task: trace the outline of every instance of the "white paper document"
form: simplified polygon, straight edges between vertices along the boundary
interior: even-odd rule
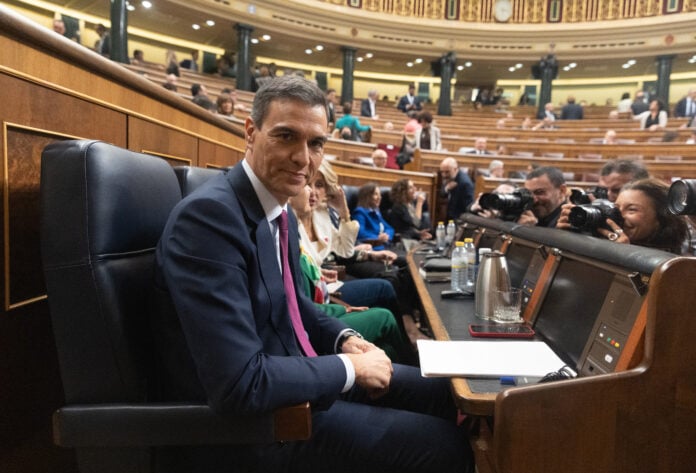
[[[526,376],[542,377],[551,372],[557,371],[566,364],[551,350],[546,343],[538,341],[447,341],[417,340],[420,359],[421,372],[424,377],[464,376],[473,377]]]

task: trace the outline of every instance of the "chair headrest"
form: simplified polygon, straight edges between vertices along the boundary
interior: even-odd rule
[[[130,151],[100,141],[72,140],[52,144],[46,147],[42,155],[41,186],[42,234],[50,234],[51,238],[42,239],[44,266],[83,263],[86,256],[94,258],[112,254],[155,248],[171,210],[182,197],[178,182],[171,166],[163,159]]]

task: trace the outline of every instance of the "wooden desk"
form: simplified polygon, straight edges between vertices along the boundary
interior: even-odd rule
[[[434,335],[437,340],[467,340],[471,339],[468,329],[469,324],[480,320],[474,316],[474,299],[440,299],[440,291],[450,288],[450,282],[426,282],[419,273],[420,264],[425,260],[425,254],[418,254],[417,250],[408,254],[407,259],[412,276],[425,313]],[[457,378],[453,378],[452,383],[455,402],[460,410],[465,413],[475,415],[493,415],[497,393],[503,389],[498,380],[492,380]]]

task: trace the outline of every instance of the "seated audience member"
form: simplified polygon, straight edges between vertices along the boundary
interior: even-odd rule
[[[664,105],[659,100],[655,99],[649,102],[648,110],[633,116],[633,120],[640,120],[640,128],[645,130],[654,131],[660,129],[664,129],[667,125],[668,119],[667,112],[664,108]]]
[[[366,132],[372,128],[370,126],[361,124],[358,118],[352,115],[352,102],[345,102],[343,105],[343,116],[336,121],[336,129],[340,130],[340,134],[343,139],[348,139],[352,141],[363,141],[360,137],[360,132]],[[348,128],[350,132],[349,138],[344,137],[344,128]]]
[[[52,23],[53,31],[62,36],[65,36],[66,32],[66,27],[64,21],[61,19],[54,19]]]
[[[566,202],[567,194],[567,188],[563,174],[560,169],[549,166],[544,166],[535,169],[527,174],[524,186],[533,196],[533,204],[531,209],[523,212],[517,220],[517,223],[528,226],[555,227],[558,219],[562,210],[561,206]]]
[[[195,72],[199,72],[199,67],[197,61],[200,53],[196,50],[190,50],[190,58],[182,60],[179,64],[181,68]]]
[[[619,112],[616,110],[611,110],[608,115],[608,119],[611,120],[618,120],[620,117]]]
[[[164,83],[162,84],[164,88],[174,92],[178,92],[178,88],[176,84],[178,79],[177,75],[171,73],[166,75],[166,78]]]
[[[523,119],[523,120],[520,126],[520,129],[524,130],[528,130],[532,129],[534,125],[533,124],[531,117],[527,116]]]
[[[417,190],[412,181],[408,179],[400,179],[393,184],[390,193],[390,199],[392,203],[392,207],[387,214],[387,219],[391,224],[395,232],[403,238],[407,238],[417,240],[427,240],[432,238],[429,228],[428,222],[423,222],[423,207],[428,196],[424,192]]]
[[[172,50],[167,50],[165,54],[165,70],[166,74],[173,74],[180,78],[181,75],[179,66],[177,60],[176,53]]]
[[[416,142],[420,129],[416,123],[408,122],[405,127],[402,137],[402,143],[396,157],[396,162],[400,170],[403,169],[406,164],[410,163],[413,159],[413,155],[416,148]]]
[[[687,95],[678,101],[675,106],[674,111],[674,117],[679,118],[685,117],[690,118],[696,115],[696,88],[690,88],[687,93]]]
[[[386,168],[388,157],[387,152],[383,149],[377,148],[372,152],[371,157],[372,158],[374,167],[379,168]]]
[[[355,244],[359,226],[358,222],[350,220],[350,214],[344,192],[338,183],[338,177],[325,159],[318,169],[317,175],[312,184],[317,196],[317,204],[313,211],[312,219],[318,238],[315,247],[321,264],[331,262],[345,266],[347,275],[363,280],[378,278],[388,282],[393,288],[391,292],[398,296],[396,304],[379,284],[370,286],[372,299],[362,302],[366,305],[385,307],[394,314],[412,316],[417,303],[413,282],[409,272],[388,270],[393,263],[399,268],[404,268],[406,264],[405,258],[399,257],[393,252],[388,250],[374,250],[370,244]],[[356,296],[349,291],[355,290],[354,283],[346,282],[348,287],[342,290],[345,301],[360,305],[351,298]],[[398,326],[403,327],[402,317],[397,317]]]
[[[575,97],[570,95],[567,99],[567,103],[562,107],[560,120],[578,120],[583,119],[583,107],[580,105],[575,103]]]
[[[621,225],[608,218],[607,223],[610,229],[600,228],[596,231],[604,237],[617,243],[627,243],[661,249],[680,255],[688,245],[688,236],[687,223],[683,216],[677,216],[670,213],[668,209],[668,198],[669,185],[658,179],[649,178],[630,182],[624,186],[618,196],[615,204],[621,214],[623,221]]]
[[[422,110],[422,106],[421,101],[419,97],[415,95],[415,84],[409,84],[408,89],[408,93],[401,97],[397,105],[398,109],[405,113],[412,111],[418,111]]]
[[[431,112],[425,111],[418,114],[418,122],[421,127],[420,131],[416,133],[415,147],[421,149],[438,151],[442,149],[441,136],[440,129],[432,125],[433,118]]]
[[[467,147],[463,147],[458,150],[459,153],[465,154],[488,155],[492,155],[493,153],[487,150],[487,138],[483,137],[477,137],[473,148]]]
[[[217,113],[225,116],[229,117],[234,115],[234,101],[230,94],[220,94],[217,99],[216,103],[217,109]]]
[[[506,156],[511,154],[508,145],[504,143],[502,143],[498,145],[498,146],[495,153],[497,155],[502,155]]]
[[[617,144],[617,134],[615,130],[608,130],[605,134],[602,141],[602,144]]]
[[[468,174],[460,168],[456,160],[452,157],[448,157],[443,160],[440,165],[439,171],[444,184],[442,192],[448,198],[447,209],[447,219],[455,220],[463,213],[465,213],[468,207],[473,201],[474,186]]]
[[[304,192],[290,198],[289,203],[298,219],[298,228],[300,235],[300,264],[304,278],[304,287],[306,295],[316,303],[320,304],[320,308],[330,316],[336,317],[363,335],[365,339],[376,344],[386,351],[392,360],[405,363],[414,361],[413,354],[407,344],[395,317],[388,308],[398,309],[396,295],[391,285],[386,280],[376,279],[353,280],[342,283],[341,287],[342,299],[348,306],[329,304],[329,284],[338,282],[337,270],[329,269],[322,269],[317,245],[321,245],[326,237],[318,233],[319,229],[313,223],[313,211],[317,204],[317,194],[312,186],[306,186]],[[385,308],[367,309],[373,305]]]
[[[489,177],[502,178],[504,177],[504,165],[503,161],[497,160],[492,160],[488,168]]]
[[[197,105],[210,111],[215,112],[217,108],[215,104],[209,97],[207,94],[207,90],[206,86],[202,84],[194,83],[191,87],[192,102]]]
[[[358,201],[357,206],[352,213],[352,219],[358,222],[360,226],[357,237],[358,241],[370,243],[374,249],[379,250],[383,249],[391,244],[395,233],[393,227],[385,220],[380,211],[381,193],[379,186],[374,183],[366,183],[358,190]]]
[[[387,131],[392,131],[394,130],[394,126],[393,122],[389,121],[388,121],[384,123],[384,130]]]
[[[670,142],[674,142],[678,139],[679,135],[679,133],[675,131],[671,130],[664,132],[661,142],[667,143]]]
[[[550,102],[545,104],[544,109],[544,110],[539,113],[537,117],[537,118],[541,120],[546,119],[553,122],[557,119],[557,117],[554,111],[555,107],[553,103]]]
[[[244,104],[238,101],[236,89],[228,87],[221,89],[221,94],[229,94],[233,101],[234,105],[234,110],[243,112],[248,113],[252,110]]]
[[[625,113],[631,111],[631,105],[632,101],[630,97],[630,93],[625,91],[622,95],[620,100],[617,105],[616,112],[619,113]]]
[[[368,98],[361,101],[360,116],[371,118],[376,120],[379,119],[379,115],[377,114],[376,105],[378,97],[378,91],[374,89],[368,90]]]
[[[300,193],[321,162],[327,127],[324,93],[315,84],[296,76],[282,76],[255,94],[253,110],[245,125],[245,157],[240,164],[209,180],[173,208],[157,248],[154,278],[160,301],[175,310],[152,311],[162,315],[157,323],[158,372],[163,377],[161,400],[189,399],[207,402],[222,419],[270,412],[281,407],[308,401],[312,406],[312,437],[306,441],[277,444],[228,445],[210,451],[216,460],[230,462],[216,468],[269,471],[302,469],[306,473],[326,472],[336,465],[347,471],[473,472],[473,461],[466,434],[456,426],[456,408],[452,400],[448,378],[423,378],[417,368],[392,363],[383,351],[364,340],[342,322],[324,315],[302,292],[296,219],[284,211],[289,198]],[[288,153],[293,153],[293,172],[282,172],[288,167]]]
[[[98,24],[95,26],[95,30],[99,38],[96,42],[94,48],[97,53],[103,55],[101,56],[110,57],[111,47],[111,39],[109,30],[102,24]]]

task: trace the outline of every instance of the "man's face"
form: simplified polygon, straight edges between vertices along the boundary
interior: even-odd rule
[[[600,176],[599,185],[607,188],[607,197],[610,202],[615,202],[621,189],[624,185],[632,180],[633,176],[627,173],[622,174],[615,172],[613,172],[605,176]]]
[[[566,187],[565,185],[555,188],[545,173],[544,175],[530,179],[525,182],[525,188],[531,192],[534,198],[534,203],[532,209],[532,213],[539,219],[546,217],[564,202]]]
[[[247,118],[245,124],[247,143],[245,157],[255,174],[282,206],[289,198],[300,193],[314,175],[323,158],[323,148],[326,140],[327,126],[326,110],[323,106],[310,106],[300,101],[284,99],[271,102],[262,127],[258,129],[251,118]]]
[[[486,150],[487,144],[487,140],[484,138],[477,138],[475,142],[475,149],[478,150]]]
[[[446,180],[451,180],[455,178],[457,170],[456,166],[452,166],[446,163],[442,163],[440,167],[440,173],[443,179]]]
[[[373,161],[376,167],[382,168],[386,167],[387,157],[386,153],[382,154],[383,153],[378,153],[373,156]]]
[[[332,91],[327,96],[327,101],[331,103],[335,103],[336,93]]]

